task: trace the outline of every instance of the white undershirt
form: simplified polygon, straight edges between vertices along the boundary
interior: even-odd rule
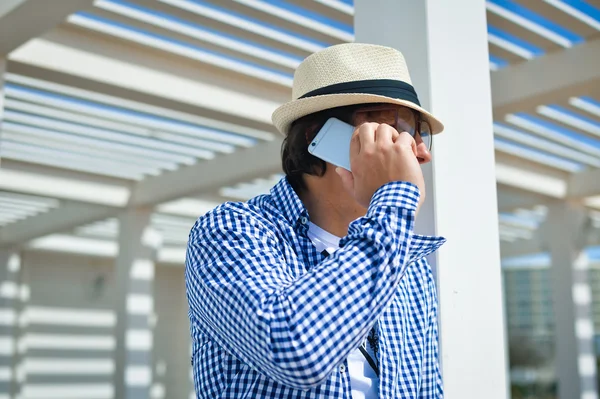
[[[359,349],[356,349],[348,355],[348,370],[350,379],[352,399],[378,399],[379,381],[375,373]],[[319,252],[326,250],[330,255],[339,248],[339,244],[340,238],[322,229],[311,222],[309,222],[308,236],[311,240]],[[364,345],[373,359],[374,355],[369,345]]]

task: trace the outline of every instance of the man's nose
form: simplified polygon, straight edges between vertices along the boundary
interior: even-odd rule
[[[423,141],[420,135],[416,134],[415,140],[417,147],[417,156],[420,164],[425,164],[431,162],[432,157],[430,152],[427,147],[427,146]]]

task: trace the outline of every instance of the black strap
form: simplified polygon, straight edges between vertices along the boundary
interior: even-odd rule
[[[377,363],[370,355],[363,346],[364,345],[360,345],[359,348],[360,351],[374,371],[377,377],[379,378],[379,367],[378,369]],[[321,253],[324,257],[328,257],[330,255],[328,251],[324,249]]]
[[[338,83],[316,89],[309,92],[301,96],[300,99],[323,95],[340,94],[371,94],[389,97],[406,100],[419,105],[420,103],[416,92],[413,86],[409,83],[397,80],[385,79],[374,79],[372,80],[362,80]]]
[[[360,345],[359,348],[360,351],[363,355],[371,367],[374,371],[377,377],[379,378],[379,369],[376,362],[375,361],[366,350],[363,346],[364,345]]]

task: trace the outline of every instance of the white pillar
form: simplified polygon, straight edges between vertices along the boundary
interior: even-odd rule
[[[558,399],[598,399],[596,379],[596,360],[594,348],[594,328],[593,323],[591,290],[589,276],[589,263],[583,251],[585,228],[589,220],[585,209],[563,202],[550,206],[546,228],[546,233],[552,260],[552,286],[555,323],[556,367],[558,382]]]
[[[12,393],[14,399],[25,399],[24,391],[27,381],[27,372],[25,364],[28,354],[28,349],[27,336],[29,328],[28,309],[31,294],[30,291],[30,285],[29,269],[22,253],[19,257],[19,269],[17,281],[19,285],[19,300],[15,304],[15,309],[17,317],[17,323],[13,334],[16,346],[16,351],[13,360],[13,388]]]
[[[3,120],[4,102],[4,85],[6,69],[6,58],[4,58],[1,54],[0,57],[0,141],[1,139],[1,124]]]
[[[420,232],[443,234],[449,241],[437,252],[436,267],[440,307],[441,358],[446,398],[468,399],[475,398],[505,399],[508,394],[505,334],[501,282],[491,97],[485,2],[480,0],[462,0],[459,7],[455,1],[423,0],[356,0],[355,5],[355,25],[356,41],[387,45],[399,49],[406,57],[415,87],[425,108],[430,110],[445,123],[446,131],[433,139],[433,166],[424,168],[428,190],[428,201],[421,211],[418,222]]]
[[[29,299],[29,286],[26,284],[21,255],[16,249],[4,248],[0,250],[0,398],[21,398],[22,389],[26,379],[26,374],[23,366],[27,348],[24,339],[27,322],[25,312],[26,305]]]
[[[10,397],[13,391],[16,379],[14,367],[17,350],[16,332],[18,325],[18,304],[20,295],[19,282],[19,273],[21,265],[19,254],[15,251],[8,249],[2,249],[0,252],[0,398],[5,397]]]
[[[115,376],[115,397],[126,399],[149,399],[153,376],[153,362],[152,358],[153,340],[153,329],[155,322],[153,290],[156,252],[161,243],[160,235],[150,227],[151,209],[137,209],[128,209],[120,218],[119,253],[116,262],[117,290],[117,309],[116,346],[115,359],[116,363]]]
[[[3,132],[2,126],[4,115],[5,91],[4,87],[5,83],[5,78],[7,62],[6,58],[0,53],[0,147],[2,143],[2,130]],[[0,155],[0,168],[2,165],[2,158]]]

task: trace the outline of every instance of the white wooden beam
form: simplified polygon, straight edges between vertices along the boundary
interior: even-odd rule
[[[600,195],[600,169],[592,169],[571,175],[568,180],[567,196],[571,198],[579,198],[596,196]]]
[[[15,246],[24,243],[34,238],[58,232],[66,231],[81,225],[112,216],[115,210],[110,207],[72,202],[65,202],[59,207],[33,217],[28,218],[16,223],[9,224],[0,230],[0,247]]]
[[[512,242],[504,241],[500,241],[500,249],[501,257],[505,258],[521,256],[539,253],[547,251],[547,246],[545,246],[541,237],[538,233],[532,239],[526,240],[523,239]]]
[[[126,205],[130,197],[130,189],[124,186],[51,175],[8,169],[4,167],[0,169],[0,190],[50,197],[92,204],[116,207],[122,207]]]
[[[552,225],[552,218],[548,217],[540,225],[531,239],[527,239],[518,240],[513,242],[501,241],[500,245],[502,258],[515,257],[551,251],[551,237],[553,233],[552,228],[556,229],[556,225]],[[600,229],[594,227],[588,218],[588,223],[582,224],[581,230],[578,234],[578,244],[583,248],[600,246]],[[563,200],[551,199],[546,199],[544,205],[548,206],[550,209],[555,208],[564,202]],[[564,238],[568,236],[563,234]]]
[[[573,95],[588,95],[600,92],[600,39],[594,39],[568,49],[557,51],[532,60],[514,65],[492,72],[492,98],[495,120],[502,120],[506,114],[533,109],[539,105],[566,100]]]
[[[94,103],[98,103],[119,109],[123,109],[144,114],[155,115],[182,122],[206,127],[210,129],[232,133],[253,138],[267,140],[277,133],[270,123],[264,124],[257,124],[247,120],[240,120],[233,110],[229,115],[212,113],[207,110],[177,101],[122,88],[80,77],[11,60],[7,61],[8,72],[5,76],[6,81],[12,84],[49,92],[68,97],[73,97]],[[121,117],[118,121],[127,121],[127,117]],[[233,144],[240,144],[237,140]]]
[[[505,212],[512,211],[519,208],[529,209],[537,205],[544,205],[552,198],[538,193],[532,192],[528,190],[517,188],[513,186],[498,183],[497,187],[498,199],[498,208],[500,212]]]
[[[311,33],[316,32],[342,42],[350,42],[354,41],[354,34],[350,32],[331,25],[327,23],[316,20],[272,3],[256,0],[233,0],[236,2],[279,19],[295,24],[310,31]],[[307,6],[305,1],[304,7]]]
[[[23,5],[26,1],[27,0],[5,0],[1,2],[0,3],[0,18],[4,18],[6,17],[18,7]]]
[[[248,181],[258,178],[281,172],[281,165],[280,156],[281,142],[279,138],[272,141],[259,144],[251,148],[239,150],[232,154],[221,156],[213,160],[201,162],[195,165],[185,167],[173,172],[168,172],[156,177],[149,178],[139,183],[133,190],[131,204],[136,206],[156,204],[195,194],[214,192],[219,188],[234,182]]]
[[[42,237],[33,240],[26,246],[25,250],[30,251],[37,251],[67,253],[106,258],[116,258],[119,251],[119,247],[117,241],[113,240],[106,240],[94,238],[82,237],[70,234],[53,234]],[[185,256],[186,248],[183,246],[163,246],[158,250],[157,259],[158,262],[175,266],[183,266],[185,262]]]
[[[550,168],[545,166],[514,157],[502,155],[497,153],[495,170],[497,183],[530,192],[553,198],[565,198],[567,191],[567,183],[568,173]]]
[[[181,18],[189,17],[189,13],[193,13],[208,26],[227,31],[237,32],[259,44],[272,46],[303,57],[322,49],[324,45],[312,38],[308,29],[304,33],[302,30],[288,33],[274,28],[278,25],[277,18],[267,15],[257,21],[244,18],[242,13],[231,9],[233,3],[229,3],[227,9],[216,7],[208,3],[201,3],[184,0],[159,0],[153,5],[153,9],[159,10]]]
[[[73,28],[61,28],[50,32],[42,38],[34,39],[9,55],[9,61],[62,73],[101,84],[105,89],[112,88],[107,94],[123,95],[127,98],[130,92],[140,95],[158,98],[164,103],[177,103],[202,109],[221,115],[232,115],[239,120],[246,120],[252,123],[269,126],[271,113],[278,106],[289,99],[291,89],[203,64],[203,63],[161,52],[138,45],[108,38],[90,33],[84,34]],[[9,71],[14,72],[13,67],[9,64]]]
[[[600,169],[590,169],[575,173],[567,173],[525,160],[496,153],[496,179],[498,184],[512,188],[509,192],[530,196],[533,202],[537,196],[540,200],[544,197],[574,200],[580,201],[600,196]],[[514,198],[509,200],[508,195],[503,195],[506,204],[512,201],[521,201]],[[597,201],[592,201],[583,205],[593,207]]]
[[[218,188],[267,176],[281,171],[279,152],[281,147],[281,139],[275,139],[237,152],[219,157],[211,161],[203,162],[152,178],[145,179],[132,189],[100,183],[80,181],[63,177],[45,176],[22,171],[0,169],[0,189],[63,198],[76,201],[50,212],[32,217],[0,229],[0,246],[24,242],[48,234],[65,231],[71,228],[117,215],[125,206],[154,206],[175,199],[190,195],[215,192]]]
[[[339,0],[313,0],[316,2],[349,16],[353,16],[354,14],[354,7],[351,5]]]
[[[51,6],[39,2],[35,0],[2,0],[0,3],[0,55],[6,55],[26,42],[43,34],[57,25],[64,21],[67,16],[75,12],[86,9],[93,5],[93,0],[53,0]]]

